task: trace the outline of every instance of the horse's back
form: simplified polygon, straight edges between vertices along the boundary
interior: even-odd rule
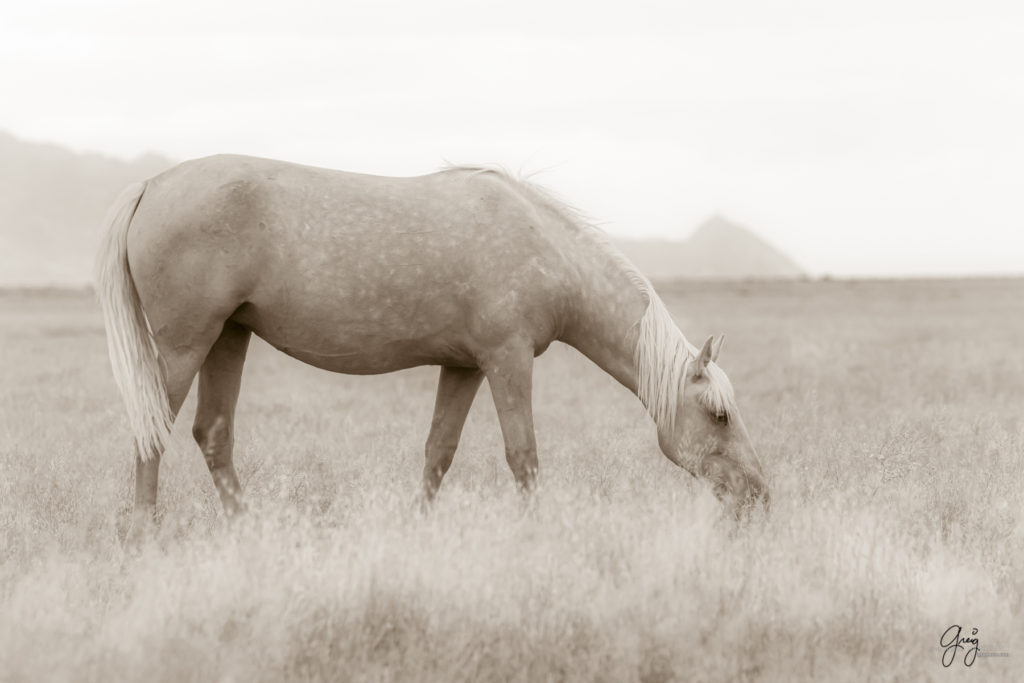
[[[284,351],[318,366],[348,372],[378,372],[424,363],[472,364],[477,349],[512,333],[531,336],[538,347],[544,347],[555,335],[554,311],[571,275],[559,262],[560,251],[552,247],[550,218],[503,177],[496,174],[453,171],[411,178],[395,178],[348,173],[250,157],[218,156],[185,163],[149,181],[133,225],[128,257],[145,305],[168,308],[167,316],[174,319],[176,306],[193,306],[197,294]]]

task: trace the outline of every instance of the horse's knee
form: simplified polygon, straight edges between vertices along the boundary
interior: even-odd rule
[[[210,470],[215,470],[230,464],[233,441],[233,436],[230,422],[223,416],[217,416],[211,421],[197,419],[193,426],[192,434],[203,455]]]

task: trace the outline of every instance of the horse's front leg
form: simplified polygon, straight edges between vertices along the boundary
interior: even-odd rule
[[[524,344],[510,344],[495,351],[482,366],[489,383],[501,428],[505,446],[506,459],[520,489],[526,493],[535,488],[538,467],[532,411],[532,374],[534,355],[533,348]]]
[[[425,463],[423,473],[423,490],[424,500],[428,502],[433,499],[445,474],[450,466],[459,441],[466,418],[483,378],[483,373],[476,368],[441,367],[432,423],[425,450]]]

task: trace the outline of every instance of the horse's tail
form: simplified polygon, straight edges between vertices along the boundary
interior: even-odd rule
[[[134,183],[123,190],[110,208],[105,220],[106,232],[97,257],[95,271],[96,292],[102,306],[107,335],[108,349],[114,377],[123,398],[139,456],[145,460],[162,451],[168,437],[173,420],[167,396],[164,375],[149,325],[129,269],[127,253],[127,238],[132,219],[146,187],[145,183]]]

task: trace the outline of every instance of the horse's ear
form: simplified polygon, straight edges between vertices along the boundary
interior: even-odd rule
[[[714,337],[710,336],[706,340],[697,356],[694,377],[698,378],[702,376],[708,364],[712,359],[712,348]]]
[[[722,348],[724,344],[725,338],[725,334],[720,334],[713,346],[711,356],[711,361],[717,363]]]

